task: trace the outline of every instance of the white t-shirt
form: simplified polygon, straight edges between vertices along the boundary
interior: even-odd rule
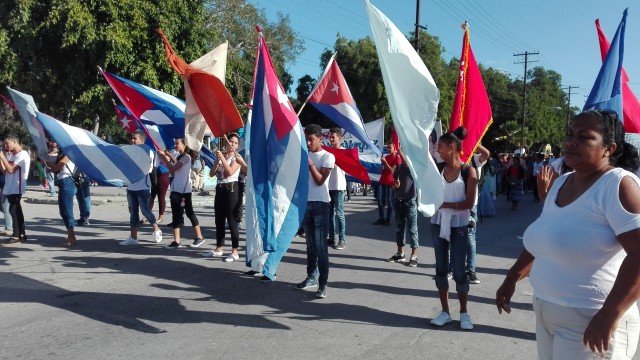
[[[339,166],[335,165],[332,170],[332,171],[328,180],[329,184],[329,190],[333,190],[346,191],[347,183],[345,173]],[[339,148],[342,149],[342,147]]]
[[[310,174],[309,178],[308,201],[330,202],[329,187],[329,178],[320,186],[316,184],[311,175]],[[309,152],[309,157],[318,171],[321,171],[322,168],[329,168],[333,169],[335,165],[335,156],[323,149],[317,152]]]
[[[473,161],[474,162],[476,169],[477,175],[477,179],[479,180],[481,176],[482,172],[482,168],[487,162],[487,160],[483,161],[485,162],[480,163],[480,154],[474,154],[472,162]],[[477,206],[478,204],[479,193],[480,191],[479,190],[475,192],[474,206]]]
[[[149,174],[153,171],[156,155],[154,151],[150,149],[149,151],[149,155],[151,159],[150,167],[148,172],[146,176],[140,180],[128,186],[128,190],[133,191],[150,190],[151,184],[151,180]]]
[[[218,169],[216,176],[217,176],[217,182],[218,184],[229,183],[238,181],[240,173],[240,167],[232,174],[229,176],[225,178],[224,173],[224,168],[221,163]],[[232,156],[225,160],[230,167],[235,160],[235,156]]]
[[[555,203],[559,190],[571,174],[562,175],[553,184],[545,201],[542,215],[525,230],[523,241],[526,248],[535,258],[530,275],[530,281],[538,298],[558,305],[579,308],[597,309],[601,308],[613,285],[622,262],[626,254],[616,237],[620,234],[640,227],[640,215],[628,213],[620,203],[618,192],[621,179],[628,175],[640,185],[640,179],[633,174],[617,167],[602,175],[583,195],[562,208]]]
[[[189,178],[190,173],[191,169],[191,156],[185,153],[178,161],[178,162],[182,163],[182,167],[176,171],[173,175],[173,180],[171,183],[171,191],[181,193],[191,193],[192,190]]]
[[[68,159],[66,163],[60,170],[57,174],[56,177],[58,179],[63,179],[72,175],[75,170],[76,166],[75,165],[72,161]]]
[[[29,173],[29,169],[31,158],[26,150],[22,150],[16,154],[11,153],[11,152],[6,155],[7,161],[17,167],[13,173],[5,172],[5,185],[3,189],[3,194],[8,195],[24,194],[26,190],[26,185]]]

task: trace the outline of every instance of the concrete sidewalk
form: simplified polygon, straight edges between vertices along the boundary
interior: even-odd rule
[[[373,226],[378,214],[372,196],[355,196],[346,204],[347,224],[347,249],[340,251],[330,250],[330,270],[327,299],[317,300],[313,291],[295,291],[293,286],[306,276],[306,254],[304,238],[295,238],[279,268],[277,282],[266,283],[242,275],[245,270],[243,240],[240,262],[224,263],[221,258],[203,258],[200,253],[214,246],[213,196],[198,196],[203,201],[195,208],[208,243],[197,249],[164,250],[162,246],[171,242],[170,230],[164,226],[165,239],[162,244],[151,243],[151,228],[147,225],[141,229],[140,246],[124,247],[116,243],[128,236],[128,212],[119,189],[101,196],[96,188],[94,199],[105,197],[111,200],[93,208],[90,227],[78,227],[78,246],[70,249],[60,247],[64,232],[56,203],[28,202],[24,204],[29,240],[27,244],[0,247],[0,333],[0,359],[243,359],[377,359],[400,358],[453,359],[531,359],[536,357],[534,319],[531,303],[532,290],[527,280],[522,281],[513,300],[512,315],[498,315],[494,303],[495,291],[522,248],[520,236],[528,224],[539,214],[541,206],[527,198],[518,211],[510,211],[503,196],[496,201],[497,216],[479,223],[477,271],[481,284],[471,286],[469,311],[475,324],[474,331],[464,331],[459,328],[459,310],[455,298],[451,302],[454,322],[442,328],[431,327],[428,321],[440,311],[434,280],[434,257],[427,218],[420,218],[420,237],[419,264],[417,268],[385,261],[396,251],[394,226]],[[182,230],[186,245],[191,242],[193,231],[188,227]],[[29,193],[32,199],[46,197],[35,189]]]

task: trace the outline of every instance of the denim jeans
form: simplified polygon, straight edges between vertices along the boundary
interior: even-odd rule
[[[451,248],[451,262],[453,273],[453,278],[456,283],[456,291],[459,293],[469,293],[469,283],[465,268],[466,249],[468,240],[468,226],[451,227],[450,242],[439,237],[440,231],[440,225],[436,224],[431,224],[432,239],[434,244],[436,271],[435,281],[437,289],[449,289],[447,276],[449,268],[449,248]]]
[[[471,216],[474,220],[474,226],[468,229],[467,257],[466,263],[466,267],[467,271],[475,272],[476,265],[475,267],[476,251],[476,232],[478,219],[477,212],[477,205],[474,205],[470,211]]]
[[[393,207],[393,191],[391,187],[379,184],[377,196],[378,209],[379,215],[379,219],[384,220],[390,220],[391,218]],[[385,218],[384,214],[385,201],[387,204],[387,213]]]
[[[343,207],[344,199],[344,191],[338,190],[329,190],[331,200],[330,203],[329,235],[329,239],[331,242],[335,242],[336,224],[336,216],[338,221],[337,228],[339,241],[345,241],[345,224],[344,205]]]
[[[412,249],[417,249],[419,246],[417,218],[417,209],[416,198],[406,200],[398,199],[394,199],[395,216],[396,224],[396,242],[398,247],[405,247],[405,231],[410,238],[410,245]]]
[[[85,180],[81,186],[77,186],[76,198],[78,203],[78,205],[80,212],[80,220],[88,220],[90,217],[91,207],[90,186],[90,182],[88,178],[85,178]]]
[[[307,256],[307,278],[318,281],[320,287],[327,285],[329,270],[328,245],[326,240],[329,217],[329,203],[314,201],[307,202],[307,208],[304,217],[303,224],[306,236]]]
[[[8,196],[3,194],[1,195],[0,206],[1,206],[5,221],[5,229],[8,230],[12,231],[13,229],[13,220],[11,215],[9,211],[9,202],[7,197]]]
[[[73,211],[73,203],[77,190],[76,186],[71,176],[66,177],[58,180],[58,200],[59,212],[62,219],[67,229],[72,229],[75,225],[75,221]]]
[[[51,195],[55,195],[56,194],[56,190],[55,181],[56,174],[50,171],[46,171],[46,177],[47,183],[49,187],[49,192]]]
[[[142,212],[143,215],[149,222],[152,225],[156,223],[156,219],[149,207],[150,203],[150,189],[145,190],[139,190],[135,191],[127,190],[127,200],[129,208],[130,216],[130,227],[133,229],[137,229],[140,224],[139,212]]]

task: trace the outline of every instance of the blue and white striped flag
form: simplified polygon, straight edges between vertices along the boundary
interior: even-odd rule
[[[55,141],[69,159],[90,178],[102,185],[127,186],[144,178],[148,173],[151,166],[150,147],[146,145],[133,145],[119,146],[111,144],[99,138],[89,131],[65,124],[43,113],[36,112],[36,118]]]
[[[250,125],[249,140],[246,210],[246,219],[247,265],[256,271],[260,271],[269,278],[275,279],[277,267],[295,235],[305,213],[308,194],[308,153],[302,127],[278,79],[272,64],[264,38],[261,38],[258,55],[258,65],[256,71],[252,115]]]

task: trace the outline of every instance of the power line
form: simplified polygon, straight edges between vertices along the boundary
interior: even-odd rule
[[[515,54],[512,56],[524,56],[524,62],[517,62],[514,64],[524,63],[523,97],[522,123],[521,130],[522,134],[522,141],[521,145],[523,150],[525,149],[525,128],[526,110],[527,90],[526,86],[527,80],[527,70],[528,62],[538,62],[536,61],[529,61],[529,55],[538,55],[538,52],[532,52],[526,51],[523,53]]]

